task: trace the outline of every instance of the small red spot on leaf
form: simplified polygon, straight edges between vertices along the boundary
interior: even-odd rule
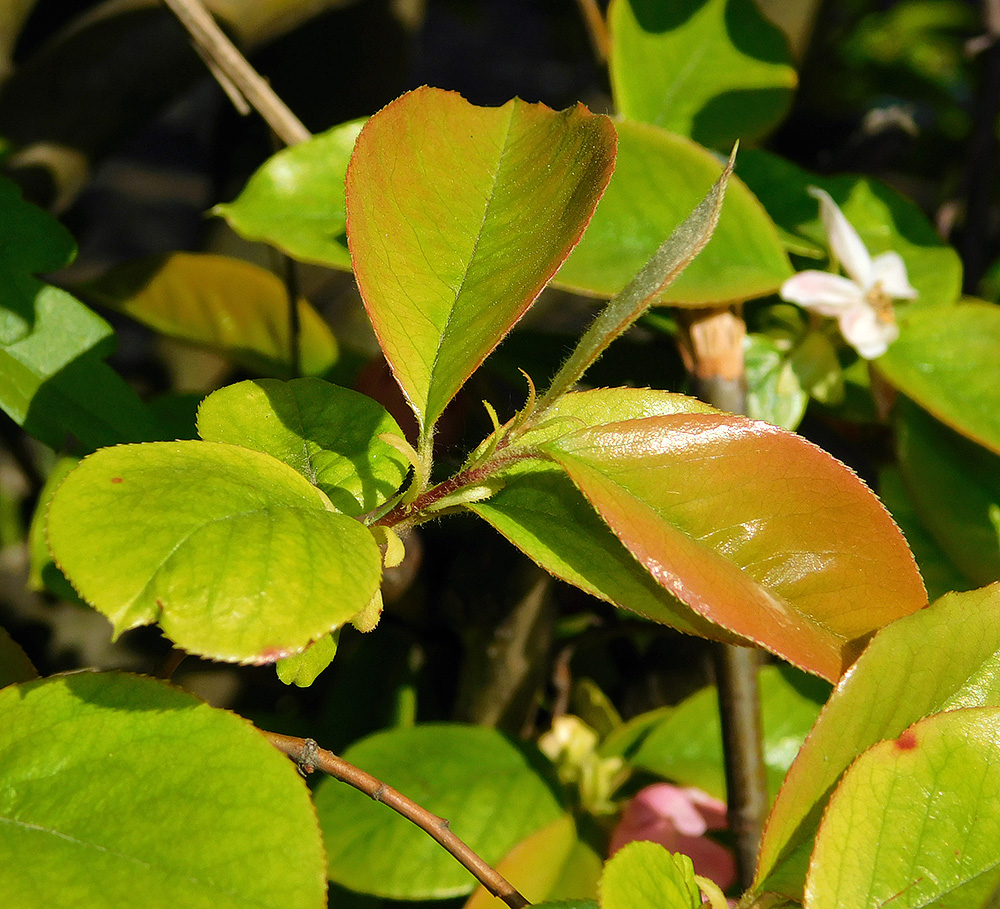
[[[895,740],[896,747],[901,750],[911,750],[917,747],[917,740],[916,735],[910,730],[906,731]]]
[[[112,477],[111,480],[112,483],[118,484],[123,482],[123,478],[121,477]]]
[[[294,652],[286,648],[274,647],[270,647],[263,650],[253,661],[255,665],[264,665],[276,662],[289,656]]]

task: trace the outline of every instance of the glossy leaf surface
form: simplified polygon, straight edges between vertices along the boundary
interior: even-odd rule
[[[256,171],[234,202],[215,206],[212,213],[223,216],[235,231],[246,239],[266,241],[299,260],[347,270],[351,267],[346,238],[346,215],[344,181],[348,163],[355,141],[364,121],[354,120],[337,126],[306,141],[280,151],[269,159]]]
[[[578,431],[545,445],[630,551],[660,584],[704,617],[775,652],[793,664],[833,681],[857,658],[866,637],[884,624],[924,606],[927,596],[904,539],[878,500],[849,469],[800,437],[766,424],[727,415],[704,414],[646,418]]]
[[[381,574],[381,555],[371,533],[357,521],[331,510],[324,494],[286,464],[266,455],[229,444],[191,441],[107,448],[84,460],[58,489],[49,508],[48,539],[56,561],[83,597],[111,620],[117,633],[156,620],[169,638],[190,652],[227,661],[267,663],[296,652],[362,610],[376,592]]]
[[[715,156],[689,140],[641,122],[623,121],[616,123],[619,140],[617,160],[614,175],[586,233],[555,279],[558,285],[587,294],[610,297],[619,292],[645,264],[674,229],[690,214],[723,169]],[[664,293],[661,300],[680,305],[707,305],[757,297],[774,292],[792,272],[776,229],[762,206],[738,179],[730,182],[719,223],[708,245]]]
[[[592,847],[580,839],[575,821],[571,815],[565,815],[518,843],[496,866],[496,870],[532,903],[554,900],[595,898],[603,863],[601,858]],[[494,897],[483,887],[479,885],[463,909],[494,909]]]
[[[991,510],[1000,508],[1000,456],[979,446],[944,426],[904,398],[897,406],[897,444],[900,471],[921,521],[950,560],[967,576],[978,584],[986,584],[1000,579],[1000,541],[991,517]]]
[[[374,734],[347,749],[343,757],[439,816],[448,819],[451,829],[488,863],[495,863],[520,841],[560,817],[564,809],[539,770],[547,764],[530,746],[520,746],[493,729],[455,725],[423,725]],[[314,794],[326,845],[330,879],[353,890],[394,899],[437,899],[471,893],[477,881],[428,835],[388,807],[374,805],[368,796],[330,778],[322,780]]]
[[[935,712],[968,707],[1000,707],[1000,584],[977,590],[946,595],[927,608],[883,628],[835,690],[793,764],[773,808],[762,843],[756,885],[778,891],[800,899],[813,838],[827,802],[840,776],[858,755],[879,741],[895,738],[916,721]]]
[[[880,742],[861,756],[848,770],[832,798],[820,826],[806,884],[805,909],[850,909],[890,905],[906,909],[933,906],[942,909],[976,909],[993,905],[1000,892],[1000,863],[997,852],[997,831],[1000,827],[1000,708],[982,708],[938,714],[916,723],[894,740]]]
[[[700,909],[702,903],[699,889],[694,879],[694,871],[691,861],[687,856],[671,853],[658,844],[647,842],[633,842],[620,849],[606,864],[600,885],[600,909]]]
[[[685,632],[726,640],[737,640],[684,605],[645,573],[579,492],[561,468],[542,460],[519,461],[499,474],[505,486],[488,500],[468,506],[545,570],[599,598]],[[543,427],[526,432],[518,445],[539,445],[579,428],[650,416],[683,413],[709,413],[715,410],[693,398],[656,390],[613,388],[571,393],[560,398],[549,411]]]
[[[215,392],[204,400],[198,412],[198,432],[207,441],[224,442],[266,453],[292,467],[327,495],[336,509],[355,518],[387,500],[402,484],[410,465],[396,449],[377,438],[382,432],[402,436],[402,430],[381,405],[365,395],[310,377],[285,382],[265,379],[241,382]]]
[[[0,881],[5,907],[72,906],[107,909],[139,904],[150,909],[236,909],[293,906],[316,909],[326,905],[322,847],[307,789],[292,763],[268,744],[248,722],[158,681],[118,673],[79,673],[12,686],[0,691],[0,853]]]
[[[120,265],[85,287],[101,304],[123,313],[169,337],[190,342],[224,354],[234,362],[256,372],[283,377],[292,375],[288,295],[284,284],[274,273],[239,259],[217,255],[179,252]],[[327,372],[337,359],[337,344],[329,328],[308,301],[298,300],[300,327],[299,342],[301,371],[310,376]]]
[[[878,368],[892,384],[943,422],[1000,455],[1000,308],[992,304],[969,302],[955,306],[905,311],[899,314],[900,337],[879,360]]]
[[[850,176],[824,177],[808,172],[777,156],[758,149],[749,149],[739,155],[737,174],[756,195],[779,227],[789,251],[825,260],[828,253],[828,241],[820,219],[818,201],[807,193],[808,186],[816,186],[829,192],[873,256],[893,249],[903,258],[909,280],[919,294],[918,299],[896,307],[897,317],[912,308],[952,304],[961,291],[962,267],[956,251],[942,240],[933,226],[915,204],[880,181]]]
[[[685,786],[694,786],[721,800],[726,801],[725,771],[717,690],[710,685],[684,700],[649,731],[630,761],[635,765]],[[801,745],[812,726],[829,691],[829,687],[819,680],[798,672],[790,667],[766,666],[761,670],[759,678],[763,732],[763,753],[770,796],[774,798]]]
[[[359,136],[347,175],[348,234],[355,274],[371,320],[389,364],[422,425],[431,427],[455,392],[522,315],[578,241],[612,173],[615,144],[614,130],[607,118],[594,116],[581,106],[561,112],[515,100],[499,108],[476,108],[456,93],[422,88],[403,96],[370,119]]]
[[[752,0],[688,0],[666,4],[652,0],[615,0],[609,10],[609,26],[612,38],[610,64],[613,91],[617,109],[626,118],[642,121],[692,138],[700,144],[726,150],[737,140],[749,141],[762,137],[780,122],[789,107],[797,78],[783,34],[759,12]]]

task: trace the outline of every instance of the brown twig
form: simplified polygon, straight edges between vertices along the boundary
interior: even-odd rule
[[[213,74],[241,113],[247,113],[247,108],[236,99],[241,99],[258,111],[278,137],[287,145],[293,145],[311,138],[310,132],[256,71],[217,24],[199,0],[163,0],[190,35],[198,52],[206,61]]]
[[[455,858],[491,893],[502,900],[512,909],[520,909],[531,904],[506,879],[484,861],[450,830],[447,820],[434,815],[391,787],[332,753],[319,747],[315,741],[261,730],[271,744],[294,760],[304,774],[308,774],[318,769],[366,794],[374,800],[385,804],[426,832]]]
[[[758,682],[759,656],[754,649],[719,643],[712,648],[718,695],[725,759],[729,826],[734,835],[737,866],[740,883],[746,889],[752,886],[768,805]],[[681,350],[700,398],[718,408],[741,414],[746,412],[745,377],[743,357],[743,341],[746,329],[742,319],[727,307],[710,309],[678,311],[682,332]]]

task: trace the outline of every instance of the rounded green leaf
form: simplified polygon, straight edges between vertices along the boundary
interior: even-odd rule
[[[224,442],[260,451],[288,464],[325,493],[336,509],[355,518],[385,502],[403,483],[410,465],[400,452],[377,437],[384,432],[403,437],[402,429],[380,404],[365,395],[313,378],[301,378],[286,382],[265,379],[241,382],[216,391],[204,400],[198,412],[198,431],[205,441]]]
[[[694,878],[694,871],[691,859],[684,855],[671,853],[659,844],[650,842],[632,842],[620,849],[606,864],[600,884],[600,909],[700,909],[702,904],[700,891]]]
[[[878,369],[896,387],[944,423],[1000,455],[1000,306],[975,301],[953,306],[905,309],[899,313],[900,337],[878,361]]]
[[[209,706],[159,681],[116,673],[80,673],[7,687],[0,692],[0,870],[4,909],[33,909],[50,906],[108,909],[140,905],[146,909],[245,909],[249,907],[326,907],[322,846],[307,788],[293,766],[244,719]]]
[[[575,291],[609,298],[619,292],[645,264],[674,229],[686,219],[721,172],[722,166],[713,154],[688,139],[640,122],[624,121],[616,123],[619,139],[617,160],[614,175],[583,239],[558,273],[555,283]],[[681,305],[707,305],[747,299],[773,293],[792,272],[776,228],[759,202],[740,180],[730,179],[719,223],[706,247],[664,293],[661,301]]]
[[[271,662],[299,651],[364,608],[378,589],[381,567],[380,552],[370,532],[355,520],[332,511],[324,494],[287,465],[267,455],[228,444],[186,441],[105,448],[81,462],[56,491],[48,513],[48,540],[57,563],[84,598],[113,622],[116,633],[156,620],[173,642],[195,654],[237,662]]]
[[[903,257],[909,280],[920,296],[915,300],[896,307],[897,316],[916,308],[949,304],[956,300],[961,290],[962,266],[956,251],[942,240],[933,226],[913,202],[879,181],[851,176],[823,177],[810,173],[779,157],[759,149],[749,149],[740,153],[736,173],[761,201],[782,232],[782,238],[789,251],[816,258],[827,258],[828,241],[820,219],[817,200],[806,192],[809,186],[816,186],[829,192],[873,256],[891,250]]]
[[[624,117],[648,123],[690,137],[703,145],[727,150],[737,140],[748,141],[762,137],[778,124],[788,110],[797,80],[786,41],[780,30],[763,17],[752,0],[687,0],[665,3],[655,0],[615,0],[609,10],[608,23],[611,34],[610,70],[616,106]]]
[[[866,638],[881,626],[926,604],[926,595],[915,564],[901,533],[871,491],[848,468],[800,437],[776,427],[730,415],[692,414],[631,420],[568,434],[542,447],[556,459],[626,547],[664,587],[705,618],[784,657],[788,662],[835,681],[859,654]]]
[[[899,469],[921,521],[950,560],[968,577],[978,584],[986,584],[1000,579],[1000,544],[991,516],[991,510],[1000,508],[1000,455],[983,448],[944,426],[904,398],[897,408],[897,440]]]
[[[288,296],[285,285],[274,273],[239,259],[212,254],[174,253],[120,265],[84,288],[101,304],[123,313],[165,335],[217,351],[249,369],[285,377],[292,375]],[[326,373],[337,360],[337,344],[328,326],[306,300],[298,300],[300,328],[299,343],[301,372],[311,375]]]
[[[974,909],[995,905],[1000,891],[1000,855],[997,848],[1000,825],[1000,708],[982,708],[940,713],[915,724],[894,740],[880,742],[860,757],[848,770],[829,803],[817,836],[805,890],[804,909],[858,909],[891,905],[903,909],[933,906],[939,909]]]
[[[1000,707],[1000,624],[995,620],[1000,608],[1000,583],[980,590],[948,594],[930,606],[883,628],[834,691],[793,764],[773,808],[762,843],[755,887],[775,891],[800,899],[812,841],[827,801],[841,775],[857,756],[876,743],[894,737],[921,718],[940,711],[970,707]]]
[[[267,160],[254,174],[238,197],[232,203],[216,205],[212,212],[225,218],[233,229],[245,239],[265,241],[300,260],[346,270],[351,267],[346,238],[346,215],[344,181],[348,163],[355,141],[365,120],[361,119],[339,125],[306,141],[280,151]]]
[[[648,732],[630,759],[632,764],[683,785],[697,787],[722,801],[726,800],[725,767],[716,686],[708,686],[683,701]],[[830,689],[821,680],[799,673],[789,666],[767,666],[760,671],[759,681],[763,734],[763,753],[770,796],[774,798],[805,737],[811,728]]]
[[[365,306],[393,372],[424,428],[432,426],[452,396],[531,304],[578,241],[611,175],[615,146],[614,128],[606,117],[592,115],[581,105],[561,112],[515,99],[500,108],[476,108],[456,93],[424,88],[406,94],[370,119],[359,136],[347,175],[348,234],[354,270]]]
[[[487,863],[496,863],[517,843],[564,814],[558,799],[539,771],[545,761],[527,745],[516,744],[494,729],[453,725],[424,725],[378,733],[355,744],[344,753],[344,758],[389,785],[433,813],[448,820],[450,828]],[[338,781],[325,778],[316,789],[315,800],[326,845],[330,880],[354,890],[393,899],[438,899],[471,893],[477,881],[426,833],[387,807],[374,804],[369,797]]]

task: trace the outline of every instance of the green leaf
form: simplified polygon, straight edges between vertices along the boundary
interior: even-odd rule
[[[344,758],[404,794],[429,811],[448,820],[451,829],[487,863],[496,863],[518,842],[564,814],[547,781],[538,772],[545,762],[530,746],[517,744],[493,729],[455,725],[424,725],[378,733],[355,744],[344,753]],[[387,807],[374,805],[369,797],[335,780],[325,778],[316,789],[315,800],[327,848],[329,879],[353,890],[394,899],[446,898],[471,893],[477,881],[422,830]]]
[[[1000,579],[1000,546],[990,515],[991,508],[1000,507],[1000,456],[979,446],[944,426],[904,398],[897,407],[897,444],[900,471],[921,522],[941,549],[961,572],[980,586]]]
[[[878,362],[878,369],[896,387],[944,423],[966,436],[1000,454],[1000,343],[1000,306],[974,301],[954,306],[904,310],[899,314],[900,336]]]
[[[402,437],[402,430],[380,404],[362,394],[310,377],[285,382],[267,379],[241,382],[216,391],[205,399],[198,412],[198,432],[207,441],[224,442],[260,451],[288,464],[325,493],[337,510],[356,518],[386,501],[403,483],[410,465],[398,451],[377,437],[384,432]]]
[[[596,896],[603,861],[592,847],[580,838],[577,824],[571,815],[566,814],[524,839],[496,864],[495,869],[534,905],[541,900],[584,900]],[[481,884],[466,903],[463,909],[495,909],[494,897]]]
[[[276,665],[276,671],[279,678],[284,684],[300,687],[310,687],[319,675],[331,664],[337,653],[339,636],[339,628],[333,632],[323,636],[309,646],[301,653],[279,660]]]
[[[56,490],[65,478],[79,464],[79,458],[65,457],[58,460],[53,466],[42,488],[32,518],[28,536],[29,550],[29,567],[28,588],[37,591],[46,590],[64,600],[82,603],[75,591],[55,563],[48,546],[45,528],[49,503]]]
[[[689,857],[671,853],[658,844],[650,842],[632,842],[620,849],[606,864],[600,885],[600,909],[701,909],[701,895],[694,878],[694,869]]]
[[[246,239],[266,241],[299,260],[346,270],[351,268],[346,237],[346,216],[344,182],[350,155],[365,119],[359,119],[339,125],[306,141],[280,151],[267,160],[250,179],[242,192],[233,202],[214,206],[212,213],[224,217],[235,231]]]
[[[781,121],[788,110],[797,81],[786,42],[780,30],[763,17],[752,0],[686,0],[665,4],[656,0],[615,0],[609,9],[608,22],[611,34],[610,70],[616,107],[624,117],[648,123],[690,137],[703,145],[727,150],[737,140],[750,141],[763,137]]]
[[[739,640],[699,616],[656,583],[635,561],[559,467],[543,461],[527,460],[515,463],[499,474],[505,485],[488,500],[467,506],[547,571],[601,599],[687,633],[731,641]],[[518,445],[539,445],[581,427],[657,415],[684,413],[711,413],[715,410],[695,399],[661,390],[616,388],[570,393],[557,400],[548,412],[544,426],[525,432]]]
[[[849,469],[802,438],[769,425],[729,415],[693,414],[631,420],[571,433],[543,446],[561,465],[623,543],[658,582],[702,616],[774,652],[799,667],[835,681],[858,655],[866,638],[879,627],[926,604],[926,596],[915,563],[900,532],[877,499]]]
[[[140,904],[148,909],[244,909],[248,907],[325,907],[322,847],[307,789],[292,764],[241,717],[211,707],[159,681],[116,673],[79,673],[8,687],[0,692],[0,854],[0,890],[9,909],[57,906],[109,909]]]
[[[821,177],[804,170],[777,156],[758,149],[751,149],[740,153],[737,174],[757,196],[777,224],[790,251],[819,258],[827,258],[828,242],[819,216],[817,200],[807,193],[807,186],[816,186],[829,192],[873,256],[892,249],[903,258],[911,284],[919,293],[918,299],[897,307],[897,317],[912,309],[953,303],[961,292],[962,270],[960,259],[954,249],[942,240],[933,226],[914,203],[879,181],[851,176]]]
[[[725,768],[716,687],[708,686],[683,701],[648,733],[631,759],[632,764],[683,785],[697,787],[722,801],[726,800]],[[764,755],[770,798],[774,798],[805,737],[812,727],[829,692],[829,686],[788,666],[766,666],[759,673]]]
[[[357,282],[386,357],[423,428],[432,427],[451,397],[527,309],[580,238],[613,168],[615,140],[611,122],[578,106],[559,113],[515,99],[501,108],[476,108],[456,93],[422,87],[405,95],[371,118],[360,133],[347,175],[349,240]]]
[[[609,298],[625,287],[665,240],[699,203],[706,188],[717,179],[723,166],[712,153],[685,138],[643,123],[625,120],[616,124],[619,140],[615,173],[583,239],[558,273],[554,283],[567,289]],[[776,229],[762,206],[739,180],[731,179],[719,223],[708,245],[663,295],[660,302],[701,306],[742,300],[774,293],[792,272]]]
[[[928,531],[918,513],[913,499],[909,493],[900,470],[895,466],[888,466],[879,470],[878,494],[905,536],[917,562],[932,602],[947,593],[958,590],[967,590],[976,586],[958,570]]]
[[[842,773],[865,750],[880,741],[896,737],[917,720],[940,711],[971,707],[1000,707],[1000,625],[996,618],[1000,609],[1000,583],[978,590],[946,595],[927,608],[882,628],[832,694],[791,768],[771,812],[761,848],[755,888],[776,891],[800,900],[813,839],[828,799]]]
[[[880,742],[861,756],[848,770],[832,798],[820,826],[806,884],[804,905],[810,909],[849,909],[891,905],[904,909],[932,906],[944,909],[972,909],[994,905],[1000,890],[1000,861],[997,850],[997,830],[1000,825],[1000,708],[982,708],[937,714],[915,724],[894,740]]]
[[[370,532],[357,521],[331,510],[325,495],[294,470],[268,455],[224,443],[186,441],[104,449],[84,460],[58,489],[49,508],[48,537],[56,561],[83,597],[112,620],[116,633],[157,620],[169,638],[191,653],[228,661],[266,663],[291,655],[349,619],[366,606],[378,588],[381,568],[380,552]]]
[[[751,333],[747,335],[744,349],[747,392],[746,397],[747,415],[754,419],[762,420],[790,430],[796,429],[804,416],[808,401],[808,395],[802,388],[786,352],[768,336]]]
[[[7,631],[0,627],[0,688],[15,683],[26,681],[37,678],[38,673],[25,652],[11,637]]]
[[[58,451],[75,439],[87,450],[123,441],[137,441],[163,438],[162,430],[129,386],[102,361],[113,349],[112,328],[68,293],[39,281],[34,274],[59,268],[71,260],[76,251],[71,238],[53,217],[22,200],[19,189],[7,179],[0,177],[0,407],[29,434]]]
[[[288,294],[284,283],[269,271],[239,259],[217,255],[181,252],[138,260],[115,267],[96,280],[80,288],[99,303],[132,318],[169,337],[189,342],[223,354],[248,369],[285,378],[292,376]],[[300,368],[305,375],[322,375],[337,361],[337,344],[328,326],[306,300],[298,299]]]

